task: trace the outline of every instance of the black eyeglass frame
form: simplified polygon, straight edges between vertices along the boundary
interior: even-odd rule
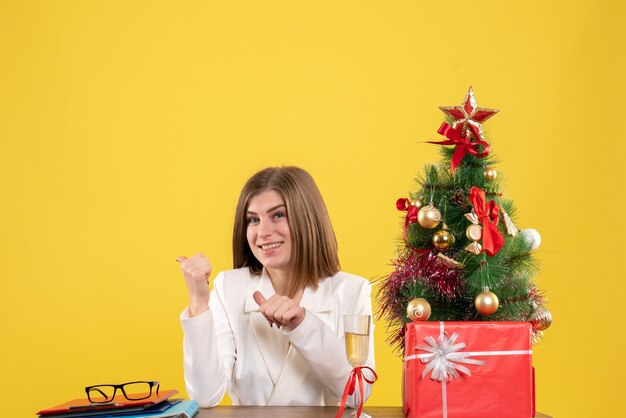
[[[118,389],[119,389],[125,398],[130,401],[147,399],[151,397],[153,392],[153,387],[156,386],[155,394],[159,395],[160,381],[133,381],[120,384],[102,384],[85,387],[85,389],[89,402],[96,404],[109,403],[114,399]],[[135,397],[131,393],[130,397],[125,391],[124,387],[133,384],[149,384],[149,391],[147,396]],[[97,391],[106,400],[102,401],[95,401],[91,399],[91,391]],[[99,389],[104,387],[113,388],[113,393],[110,397],[106,396],[104,392]]]

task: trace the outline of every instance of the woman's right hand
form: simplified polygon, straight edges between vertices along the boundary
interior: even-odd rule
[[[175,260],[181,263],[181,268],[183,272],[190,300],[189,311],[191,317],[196,316],[208,310],[208,306],[210,291],[208,281],[212,268],[209,260],[204,254],[200,253],[188,258],[182,255]]]

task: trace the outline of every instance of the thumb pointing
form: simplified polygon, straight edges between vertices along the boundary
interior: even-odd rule
[[[266,300],[265,298],[260,291],[256,291],[253,293],[253,297],[255,301],[259,306],[266,302]]]
[[[188,258],[184,256],[180,256],[175,260],[180,263],[181,263],[187,260]]]

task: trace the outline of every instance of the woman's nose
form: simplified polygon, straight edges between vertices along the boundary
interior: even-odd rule
[[[259,223],[259,234],[262,236],[268,236],[272,234],[273,228],[270,222],[265,221],[261,220]]]

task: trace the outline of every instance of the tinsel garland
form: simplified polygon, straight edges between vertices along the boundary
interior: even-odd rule
[[[389,323],[388,328],[390,332],[387,342],[398,350],[402,351],[404,340],[404,326],[409,320],[406,314],[406,303],[408,299],[425,296],[425,292],[432,295],[436,294],[443,300],[447,302],[454,301],[461,294],[462,278],[463,271],[456,269],[451,269],[439,260],[436,251],[423,253],[407,249],[400,254],[393,262],[394,270],[390,275],[382,279],[380,287],[378,317],[385,317]]]

